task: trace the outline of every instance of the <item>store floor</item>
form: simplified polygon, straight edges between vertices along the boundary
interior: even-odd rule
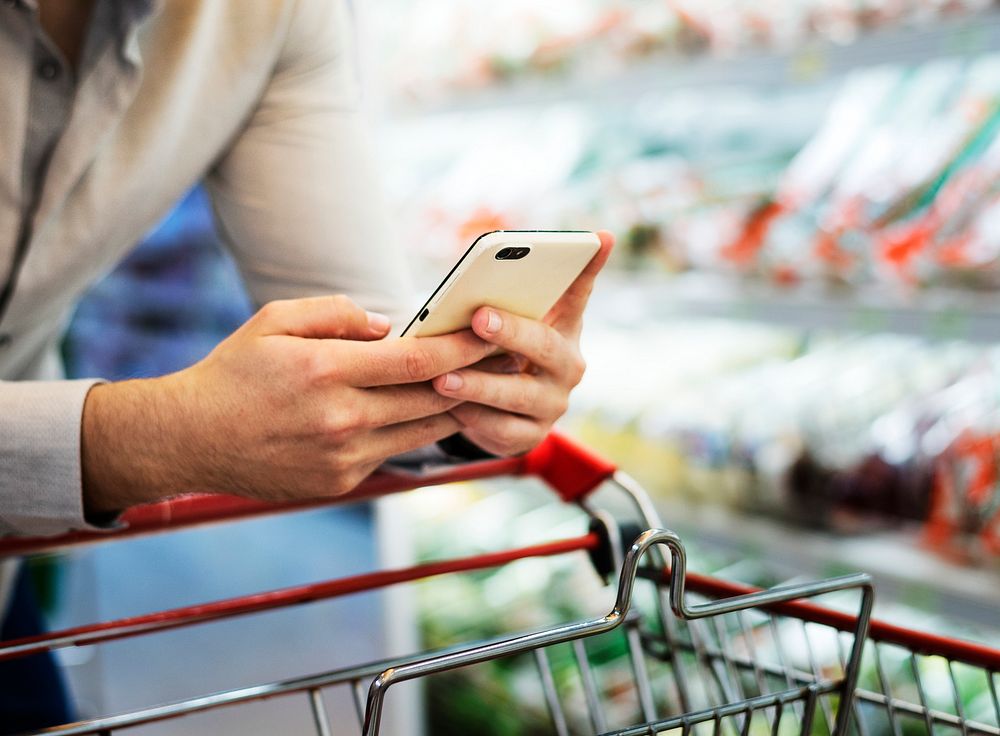
[[[63,569],[59,610],[54,625],[70,625],[136,614],[319,580],[375,568],[376,552],[372,515],[365,509],[345,509],[226,525],[96,547],[71,554]],[[383,656],[383,616],[377,596],[366,594],[92,647],[64,650],[63,658],[81,717],[109,714],[221,690],[323,671]],[[132,734],[182,734],[187,736],[241,734],[314,733],[306,696],[295,695],[173,720],[128,731]],[[357,733],[354,709],[346,691],[326,694],[334,734]]]

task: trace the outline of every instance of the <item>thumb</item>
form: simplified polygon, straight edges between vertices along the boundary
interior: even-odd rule
[[[256,333],[264,335],[285,335],[316,339],[377,340],[387,336],[391,325],[387,316],[366,311],[350,298],[342,295],[337,295],[274,301],[270,302],[260,309],[252,320]]]

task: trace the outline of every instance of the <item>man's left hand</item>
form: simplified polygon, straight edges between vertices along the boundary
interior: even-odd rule
[[[480,338],[506,351],[507,355],[489,359],[483,364],[445,374],[434,379],[433,386],[440,394],[464,401],[448,412],[463,425],[462,435],[481,448],[497,455],[508,456],[527,451],[539,443],[567,409],[570,392],[582,379],[586,367],[579,346],[583,313],[592,291],[595,279],[609,257],[615,239],[609,232],[600,231],[601,248],[561,298],[541,321],[528,319],[491,307],[480,308],[473,317],[472,328]]]

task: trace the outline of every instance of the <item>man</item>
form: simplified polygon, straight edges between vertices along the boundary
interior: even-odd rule
[[[345,0],[213,0],[0,0],[0,90],[0,468],[0,534],[47,534],[104,525],[125,508],[194,489],[276,500],[346,493],[387,458],[447,439],[451,449],[513,455],[536,445],[566,408],[567,396],[584,371],[578,343],[583,307],[612,246],[610,235],[588,269],[542,323],[484,307],[476,314],[472,331],[415,341],[383,340],[408,286],[387,229],[364,124],[360,116]],[[178,196],[200,179],[205,181],[223,234],[261,310],[201,362],[170,376],[117,383],[63,379],[56,346],[73,302],[161,218]],[[498,346],[514,357],[490,358]]]
[[[475,317],[473,331],[417,341],[385,341],[390,320],[357,305],[396,314],[407,281],[386,232],[364,124],[358,113],[347,12],[339,0],[264,3],[130,0],[4,0],[0,39],[4,75],[0,252],[11,265],[0,298],[0,375],[9,380],[0,387],[0,520],[6,533],[52,533],[86,526],[133,504],[160,499],[194,488],[275,500],[346,492],[387,458],[459,433],[488,452],[510,454],[528,450],[550,429],[584,370],[577,346],[581,315],[594,278],[611,248],[610,235],[586,273],[542,324],[484,308]],[[178,194],[204,177],[223,232],[255,299],[266,306],[199,364],[164,378],[108,384],[91,381],[34,381],[59,377],[54,348],[73,300],[164,214]],[[511,360],[482,362],[497,346],[525,358],[532,370],[510,372]]]

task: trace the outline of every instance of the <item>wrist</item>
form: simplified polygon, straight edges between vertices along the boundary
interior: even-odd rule
[[[177,415],[178,402],[172,400],[177,388],[172,376],[162,378],[133,380],[97,385],[90,390],[84,404],[81,431],[81,461],[84,509],[89,516],[99,516],[122,511],[130,506],[157,501],[190,489],[194,485],[179,442],[185,433]]]

